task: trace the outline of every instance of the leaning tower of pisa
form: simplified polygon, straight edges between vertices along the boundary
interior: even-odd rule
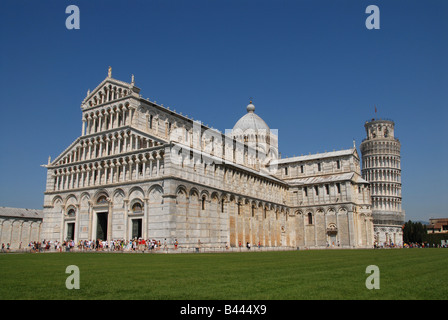
[[[364,179],[370,182],[370,187],[375,239],[376,244],[380,246],[385,245],[393,245],[401,246],[403,241],[402,232],[402,226],[404,222],[404,212],[402,209],[400,150],[401,145],[399,140],[394,137],[394,122],[390,120],[374,119],[365,123],[367,138],[362,141],[360,148],[362,156],[362,174]]]

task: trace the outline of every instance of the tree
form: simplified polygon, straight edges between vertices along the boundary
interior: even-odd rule
[[[403,233],[403,241],[406,243],[422,243],[424,235],[426,234],[426,226],[425,226],[420,222],[413,222],[410,220],[404,224]]]

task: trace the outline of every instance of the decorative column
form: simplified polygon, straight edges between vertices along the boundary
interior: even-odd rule
[[[132,179],[132,170],[133,160],[131,159],[130,158],[128,162],[129,168],[128,172],[129,170],[128,180],[131,181]]]
[[[75,221],[74,240],[76,246],[78,242],[79,225],[79,221],[80,205],[78,204],[76,204]]]
[[[108,179],[107,178],[109,165],[106,163],[105,162],[104,169],[104,184],[107,184],[108,183]]]
[[[128,211],[129,199],[125,199],[123,200],[124,204],[124,240],[127,241],[129,240],[128,220]]]
[[[65,224],[65,206],[61,206],[61,210],[60,215],[61,213],[60,230],[60,239],[61,245],[64,240]]]
[[[95,114],[93,117],[93,133],[96,133],[97,132],[96,127],[97,118],[98,118]]]
[[[140,161],[137,157],[134,162],[135,162],[135,180],[138,180],[139,169],[139,165]]]
[[[158,152],[156,156],[157,162],[157,166],[156,170],[157,168],[156,174],[157,178],[159,176],[159,172],[160,162],[161,157],[159,153]]]
[[[107,200],[109,205],[108,208],[108,218],[107,225],[108,223],[107,230],[107,241],[111,241],[112,239],[112,228],[113,210],[113,202],[109,197]]]
[[[114,183],[114,170],[115,164],[112,162],[110,165],[111,170],[110,171],[110,180],[109,178],[110,183]]]
[[[91,240],[95,240],[96,238],[96,230],[93,229],[93,215],[94,217],[93,210],[93,203],[90,199],[88,202],[88,206],[89,224],[89,231],[91,236],[90,237]]]
[[[144,211],[143,224],[142,222],[143,227],[143,231],[142,233],[143,239],[147,239],[148,237],[148,213],[149,207],[148,209],[149,202],[149,198],[144,197],[146,198],[143,199],[144,203]]]

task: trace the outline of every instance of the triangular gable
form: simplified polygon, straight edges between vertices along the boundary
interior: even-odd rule
[[[139,130],[129,126],[125,126],[127,127],[118,128],[111,131],[107,131],[90,135],[84,136],[79,137],[73,142],[58,156],[46,166],[56,166],[66,164],[64,163],[58,163],[61,161],[78,147],[80,146],[82,141],[90,140],[98,137],[107,136],[111,134],[114,135],[115,133],[130,132],[137,136],[146,138],[155,141],[159,143],[166,143],[166,141],[152,135]],[[84,160],[82,161],[89,161],[94,159]],[[117,153],[116,156],[120,156]]]
[[[130,96],[139,96],[140,88],[136,87],[133,81],[131,83],[127,83],[113,78],[108,76],[91,92],[89,90],[87,94],[81,105],[81,109],[86,109],[94,107],[102,104],[107,103]]]
[[[353,154],[359,161],[359,158],[360,160],[359,155],[357,151],[356,147],[354,147],[353,150]]]

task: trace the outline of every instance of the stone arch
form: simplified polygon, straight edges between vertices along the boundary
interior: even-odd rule
[[[79,202],[77,198],[74,194],[69,194],[66,198],[64,204],[64,206],[73,205],[78,204]]]
[[[345,206],[341,206],[340,208],[339,206],[338,213],[341,214],[346,214],[348,211],[346,207]]]
[[[218,192],[214,191],[213,193],[212,191],[211,197],[210,197],[212,201],[214,200],[218,201],[220,200],[220,196],[219,196]]]
[[[150,200],[150,202],[157,203],[163,203],[163,199],[162,197],[163,193],[163,189],[160,185],[156,184],[155,184],[148,189],[148,197]]]
[[[104,189],[99,189],[99,191],[98,189],[93,197],[94,203],[97,204],[99,199],[103,196],[107,199],[109,198],[109,193]]]
[[[52,203],[53,207],[58,206],[56,205],[62,206],[63,202],[64,204],[62,197],[58,195],[54,197],[52,201]]]
[[[134,186],[129,190],[128,199],[139,198],[142,200],[145,198],[145,194],[142,188],[138,186]]]
[[[80,206],[80,208],[89,208],[90,194],[86,192],[83,192],[80,196],[79,202]]]
[[[182,185],[178,185],[176,189],[175,194],[185,193],[183,194],[187,195],[188,194],[186,186]]]
[[[190,196],[195,195],[198,197],[199,197],[199,191],[196,187],[192,187],[189,192],[189,194]]]
[[[181,185],[179,185],[176,189],[176,193],[175,191],[176,197],[176,204],[185,204],[186,201],[188,197],[187,196],[187,190],[185,186]]]
[[[202,190],[200,194],[200,198],[202,199],[205,195],[207,201],[208,200],[210,199],[210,195],[208,191],[206,190]]]

